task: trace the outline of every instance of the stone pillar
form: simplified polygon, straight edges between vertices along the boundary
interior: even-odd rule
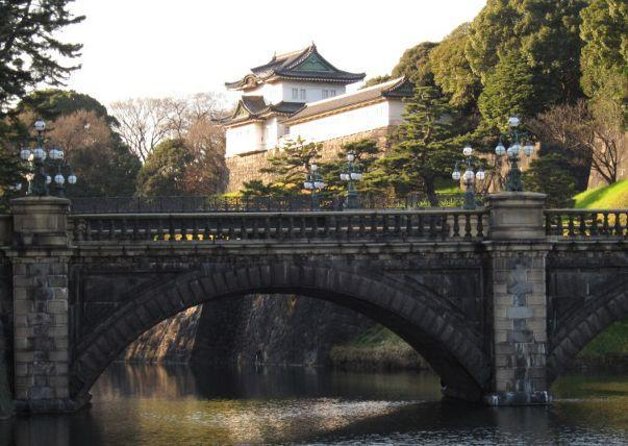
[[[68,268],[71,252],[67,235],[67,217],[69,206],[69,200],[52,197],[26,197],[12,201],[13,226],[13,247],[9,254],[13,264],[14,367],[14,396],[17,410],[21,412],[61,412],[75,410],[78,404],[69,398],[69,368],[70,362],[68,304]]]
[[[550,246],[546,242],[543,211],[546,195],[522,192],[518,193],[505,193],[489,196],[490,220],[487,247],[490,257],[489,297],[492,301],[493,335],[492,343],[493,373],[492,392],[484,398],[489,405],[512,405],[547,404],[551,400],[548,390],[546,374],[547,335],[546,256]]]

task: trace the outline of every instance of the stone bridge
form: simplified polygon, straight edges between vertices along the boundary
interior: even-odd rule
[[[550,402],[549,387],[588,342],[615,321],[628,317],[628,211],[544,210],[544,195],[525,193],[505,193],[487,197],[487,206],[471,212],[457,209],[282,212],[222,212],[163,214],[71,214],[68,200],[53,198],[22,198],[13,201],[11,215],[0,216],[0,321],[4,330],[11,396],[18,412],[56,412],[77,410],[89,400],[89,389],[105,368],[139,335],[161,321],[195,305],[257,293],[296,294],[329,301],[357,311],[388,327],[415,348],[441,377],[444,395],[493,405],[542,404]]]

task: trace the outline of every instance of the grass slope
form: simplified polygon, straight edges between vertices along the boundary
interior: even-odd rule
[[[582,192],[574,197],[577,208],[600,209],[607,209],[628,208],[628,180],[624,180],[615,183],[609,186],[604,186]],[[613,324],[592,341],[580,352],[579,356],[584,358],[591,357],[601,357],[608,354],[628,354],[628,321],[621,321]]]
[[[628,207],[628,180],[623,180],[615,183],[609,186],[603,186],[593,189],[587,190],[575,196],[575,208],[601,209],[611,209],[624,208]]]

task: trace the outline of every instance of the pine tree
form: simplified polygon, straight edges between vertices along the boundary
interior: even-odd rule
[[[394,187],[397,192],[405,193],[422,190],[426,193],[432,205],[437,205],[436,190],[436,179],[449,177],[456,161],[460,155],[455,147],[455,133],[453,129],[454,114],[446,99],[434,86],[416,87],[414,96],[405,103],[404,120],[399,128],[399,142],[393,148],[390,154],[381,159],[378,163],[381,169],[381,179]]]
[[[499,129],[504,133],[507,129],[507,121],[510,116],[526,117],[534,114],[541,106],[537,104],[534,92],[535,90],[534,77],[530,69],[518,52],[513,51],[501,57],[494,71],[486,77],[485,86],[478,100],[478,106],[484,120],[488,124]]]

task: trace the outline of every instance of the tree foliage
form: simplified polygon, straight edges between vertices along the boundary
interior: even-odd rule
[[[416,87],[414,96],[405,103],[404,120],[399,128],[399,142],[395,145],[390,153],[380,160],[381,171],[384,176],[383,180],[395,188],[398,192],[403,193],[418,191],[424,191],[433,205],[437,205],[436,192],[436,180],[440,178],[448,178],[459,155],[454,143],[456,134],[453,127],[454,119],[454,112],[444,96],[434,87]]]
[[[198,94],[185,98],[138,98],[115,102],[112,106],[112,111],[119,124],[118,130],[123,140],[136,155],[144,162],[157,145],[165,139],[181,139],[185,137],[185,133],[198,121],[210,122],[215,117],[223,112],[221,98],[213,94]]]
[[[499,61],[493,72],[487,75],[484,88],[478,99],[478,107],[485,122],[491,126],[505,132],[507,128],[507,123],[510,116],[528,117],[533,116],[540,106],[534,93],[535,88],[534,77],[529,66],[524,63],[521,56],[518,52],[514,51],[500,56]]]
[[[373,192],[379,188],[378,184],[372,175],[376,162],[380,155],[381,151],[375,140],[367,138],[343,144],[340,151],[336,154],[336,159],[321,165],[321,172],[327,185],[327,190],[343,193],[347,187],[346,181],[340,181],[340,174],[347,172],[347,155],[352,152],[355,157],[354,162],[356,166],[363,175],[362,181],[357,182],[357,187],[360,192],[366,193]]]
[[[185,185],[186,166],[193,161],[192,155],[186,146],[184,141],[180,139],[167,139],[162,141],[158,144],[147,158],[139,173],[137,183],[137,193],[141,196],[178,196],[189,195]]]
[[[437,45],[437,43],[429,42],[423,42],[405,51],[397,64],[393,69],[391,74],[393,78],[404,76],[417,86],[434,86],[434,78],[431,70],[429,57],[430,53]]]
[[[391,75],[382,75],[373,77],[366,80],[364,84],[361,88],[362,89],[377,85],[388,81],[392,79]]]
[[[450,96],[450,104],[455,107],[473,109],[481,90],[481,85],[479,77],[472,70],[465,54],[465,48],[469,40],[470,23],[464,23],[458,27],[441,42],[430,51],[429,62],[435,84],[440,87],[442,91]]]
[[[552,153],[551,148],[548,154],[533,160],[530,164],[529,168],[523,175],[523,180],[526,190],[535,192],[539,192],[547,194],[547,203],[549,207],[560,208],[572,207],[574,202],[572,198],[576,193],[576,183],[571,171],[569,161],[564,155],[557,153]]]
[[[57,32],[69,25],[75,24],[83,20],[84,16],[74,16],[67,9],[72,0],[12,0],[0,2],[0,114],[5,112],[11,100],[23,97],[27,90],[41,83],[52,85],[60,85],[68,74],[79,66],[65,65],[57,59],[69,59],[77,57],[81,48],[80,44],[63,43],[56,36]]]
[[[553,0],[488,0],[487,4],[471,24],[466,52],[467,59],[473,72],[480,77],[485,87],[489,85],[491,75],[500,62],[510,54],[519,52],[520,62],[526,64],[533,76],[534,87],[532,102],[544,108],[556,103],[573,102],[582,95],[579,83],[580,73],[578,64],[582,42],[579,37],[580,12],[586,4],[586,0],[563,0],[558,2]],[[542,108],[531,111],[539,112]]]
[[[535,119],[530,121],[529,126],[544,144],[559,148],[567,153],[572,162],[590,164],[592,170],[596,172],[609,184],[617,181],[621,163],[627,156],[625,145],[626,138],[622,129],[608,124],[616,121],[621,111],[617,106],[604,109],[597,108],[593,112],[591,105],[582,100],[572,105],[567,104],[554,106],[547,111],[538,115]]]
[[[588,96],[597,100],[610,100],[625,107],[628,99],[628,5],[625,1],[615,0],[594,0],[581,12],[582,22],[580,29],[580,35],[584,43],[581,54],[580,63],[582,74],[581,83],[584,93]]]
[[[272,177],[271,185],[276,188],[280,188],[287,193],[300,193],[306,175],[308,171],[308,166],[320,158],[320,152],[322,148],[322,144],[313,142],[308,143],[298,137],[296,140],[289,140],[282,146],[277,154],[268,158],[269,166],[261,169],[262,173],[270,174]]]

